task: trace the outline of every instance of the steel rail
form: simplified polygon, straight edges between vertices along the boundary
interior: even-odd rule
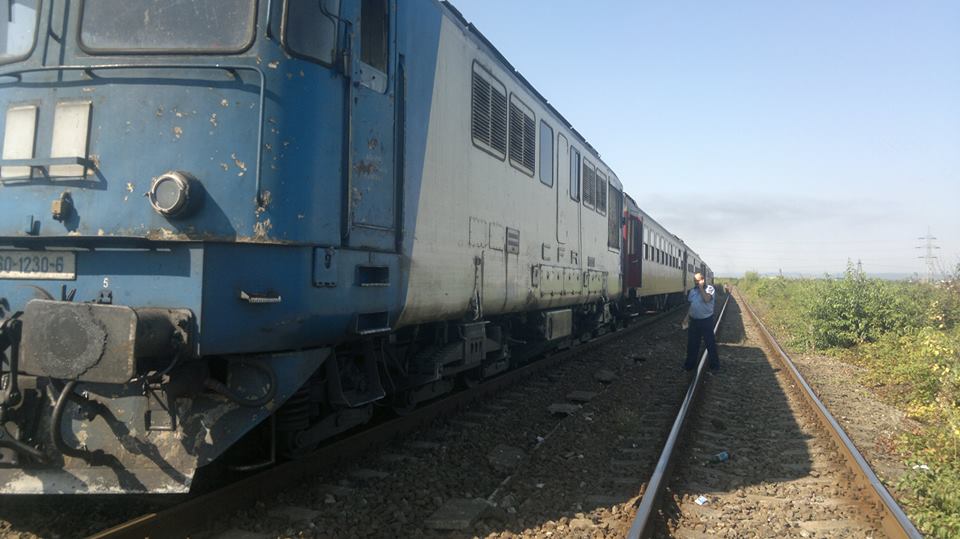
[[[698,394],[707,360],[708,351],[704,350],[696,369],[694,377],[690,384],[654,470],[644,489],[635,518],[627,535],[628,539],[635,539],[649,537],[653,530],[654,516],[661,500],[673,462],[674,453],[687,419],[688,414],[693,405]],[[725,313],[729,300],[728,293],[713,330],[716,334]]]
[[[860,486],[875,498],[883,513],[882,522],[883,531],[891,538],[922,538],[922,536],[893,497],[878,478],[867,461],[837,421],[801,374],[790,357],[768,330],[756,313],[743,298],[739,291],[735,291],[739,303],[743,305],[761,331],[761,336],[770,349],[775,350],[779,359],[797,386],[803,389],[802,393],[811,408],[815,410],[822,426],[830,433],[844,456],[848,467],[853,473]]]
[[[303,482],[305,477],[314,476],[350,461],[356,460],[364,452],[385,444],[400,435],[409,433],[439,418],[450,416],[465,406],[490,394],[520,381],[555,364],[579,355],[586,350],[600,346],[614,339],[655,324],[676,311],[675,309],[635,323],[623,330],[609,333],[576,347],[554,354],[515,370],[496,377],[473,388],[459,392],[418,409],[406,416],[377,425],[350,437],[321,448],[305,458],[286,462],[230,484],[220,489],[191,498],[182,503],[160,511],[143,515],[92,535],[88,539],[141,539],[145,537],[184,537],[210,524],[219,517],[253,505],[257,502]]]

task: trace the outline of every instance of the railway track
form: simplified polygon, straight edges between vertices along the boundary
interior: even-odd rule
[[[230,523],[237,511],[251,510],[255,520],[290,525],[299,522],[296,515],[316,517],[316,511],[299,505],[274,507],[261,501],[282,498],[284,492],[304,483],[304,477],[319,477],[350,469],[353,477],[351,487],[342,486],[345,481],[321,484],[306,494],[320,505],[333,505],[330,500],[347,498],[365,500],[356,487],[382,477],[383,472],[368,468],[375,465],[385,469],[410,466],[412,461],[437,459],[441,444],[434,441],[419,439],[404,447],[390,446],[398,438],[422,430],[430,431],[430,426],[440,422],[443,435],[451,435],[451,428],[472,429],[483,417],[496,418],[513,407],[521,406],[528,390],[541,391],[567,375],[572,363],[564,361],[574,357],[588,357],[612,343],[629,339],[638,334],[637,330],[650,327],[665,319],[677,319],[680,312],[674,311],[639,320],[627,328],[553,355],[479,385],[418,409],[406,416],[379,425],[324,447],[307,458],[285,463],[171,507],[142,515],[90,536],[101,539],[186,536],[199,530],[204,533]],[[446,423],[445,419],[473,405],[486,409],[466,418]],[[511,391],[510,387],[522,380],[542,375],[540,380]],[[584,368],[598,370],[597,362],[587,361]],[[477,404],[493,395],[505,393],[490,402]],[[362,454],[364,463],[360,468],[356,463]],[[339,505],[331,509],[338,514],[343,512]],[[401,455],[402,449],[412,452],[412,456]],[[225,536],[241,531],[228,529]],[[460,460],[469,464],[470,458],[465,456]],[[368,456],[378,449],[381,455]],[[535,444],[543,441],[531,436]]]
[[[624,535],[625,521],[645,475],[651,470],[690,380],[681,367],[686,334],[678,329],[679,311],[641,332],[623,333],[600,346],[576,349],[576,360],[563,362],[517,386],[504,389],[447,418],[436,421],[392,444],[365,453],[361,463],[339,467],[204,529],[203,536],[261,539],[275,537],[564,537]],[[553,405],[568,405],[579,400],[567,414],[550,414]]]
[[[707,382],[691,419],[677,418],[677,427],[663,451],[656,471],[648,482],[628,537],[671,536],[695,539],[703,537],[921,537],[849,439],[797,370],[791,360],[740,296],[730,306],[732,318],[743,325],[728,324],[721,339],[729,344],[721,351],[722,372]],[[685,421],[689,425],[684,452],[675,454]],[[698,375],[688,394],[689,405],[697,395]]]

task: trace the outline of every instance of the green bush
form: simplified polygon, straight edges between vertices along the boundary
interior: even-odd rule
[[[850,265],[843,279],[804,279],[762,278],[754,272],[739,280],[738,286],[764,318],[768,326],[794,351],[819,350],[866,366],[865,383],[878,390],[878,394],[921,423],[921,428],[899,440],[897,448],[910,466],[900,485],[907,492],[904,502],[911,518],[926,535],[939,538],[960,537],[960,264],[950,279],[938,284],[891,282],[870,279]]]
[[[850,264],[843,280],[829,282],[812,304],[810,314],[813,332],[812,339],[818,348],[847,348],[869,342],[875,342],[886,333],[899,333],[909,328],[919,327],[924,321],[924,305],[906,295],[899,284],[867,278],[863,272],[856,269]]]

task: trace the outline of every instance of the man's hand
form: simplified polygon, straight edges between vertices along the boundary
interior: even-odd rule
[[[680,325],[682,330],[684,330],[688,329],[689,325],[689,316],[685,316]]]

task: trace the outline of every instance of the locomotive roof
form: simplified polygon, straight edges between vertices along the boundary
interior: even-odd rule
[[[478,40],[489,49],[490,54],[501,63],[503,67],[536,98],[558,119],[572,132],[580,143],[584,145],[594,158],[603,163],[611,172],[622,190],[622,183],[609,166],[602,159],[598,151],[573,126],[506,58],[479,30],[476,26],[469,22],[457,8],[448,0],[441,0],[441,5]]]

